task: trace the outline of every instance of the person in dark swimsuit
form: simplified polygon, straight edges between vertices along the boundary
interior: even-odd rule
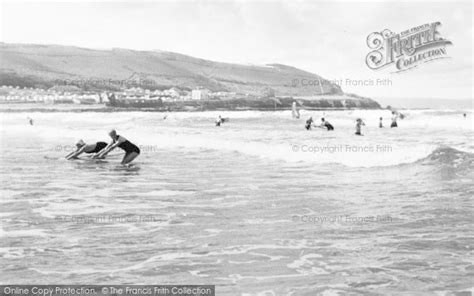
[[[219,115],[219,116],[215,123],[217,127],[218,126],[222,126],[220,125],[223,124],[225,120]]]
[[[321,124],[320,126],[322,127],[326,127],[328,131],[330,130],[334,130],[334,128],[329,122],[324,119],[326,118],[321,118],[322,123]]]
[[[307,130],[311,130],[311,127],[313,123],[313,120],[311,116],[307,121],[306,119],[305,127]]]
[[[66,159],[69,160],[73,159],[77,159],[80,154],[85,153],[90,154],[94,154],[99,152],[107,146],[107,142],[97,142],[93,144],[87,144],[81,139],[75,144],[77,149],[66,156]]]
[[[220,126],[224,123],[229,121],[229,118],[223,118],[219,115],[218,119],[215,122],[216,126]]]
[[[398,114],[394,111],[392,111],[392,120],[390,128],[391,126],[391,128],[398,127],[397,122]]]
[[[365,127],[365,123],[361,120],[363,119],[360,119],[360,118],[356,120],[356,130],[355,135],[360,135],[360,136],[362,135],[361,130],[361,126],[364,125]]]
[[[125,154],[121,162],[122,166],[128,164],[136,158],[140,153],[140,149],[136,145],[132,143],[122,136],[118,135],[115,130],[111,130],[108,135],[112,138],[112,142],[109,144],[96,155],[96,158],[103,158],[110,152],[117,147],[118,147],[125,151]]]

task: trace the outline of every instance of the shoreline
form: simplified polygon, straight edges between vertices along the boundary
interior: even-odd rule
[[[287,111],[291,111],[294,100],[290,100],[286,99],[284,102],[277,105],[272,101],[233,101],[208,101],[179,103],[173,102],[169,103],[165,102],[160,107],[112,106],[108,103],[84,104],[71,104],[67,103],[61,104],[47,104],[41,103],[19,102],[10,103],[4,102],[0,103],[0,112],[7,113],[32,112],[75,112],[73,113],[88,112],[106,113],[117,112],[155,112],[159,113],[180,112],[195,112],[218,111],[224,112],[233,111],[260,111],[264,112]],[[298,106],[298,110],[325,111],[356,110],[385,110],[377,103],[365,103],[336,106],[328,105],[321,106],[319,101],[308,101],[298,100],[303,103]]]
[[[291,111],[291,109],[285,108],[267,109],[269,108],[250,108],[228,109],[185,109],[168,111],[168,110],[148,108],[119,108],[113,107],[91,108],[67,108],[63,109],[59,108],[7,108],[5,109],[0,107],[0,113],[21,113],[25,112],[50,113],[57,113],[61,112],[74,113],[93,112],[100,113],[129,112],[145,112],[168,113],[176,113],[181,112],[192,113],[214,111],[228,112],[251,111],[271,112],[284,111]],[[338,111],[361,110],[387,110],[384,108],[301,108],[300,111],[304,110],[309,111]]]

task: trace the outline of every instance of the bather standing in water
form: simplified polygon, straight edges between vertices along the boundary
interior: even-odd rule
[[[311,130],[312,124],[313,126],[313,120],[311,116],[307,121],[306,119],[305,127],[307,130]]]
[[[397,122],[398,114],[394,111],[392,111],[392,122],[390,127],[392,128],[397,127],[398,127]]]
[[[218,118],[215,123],[217,127],[218,126],[222,126],[220,125],[223,124],[225,121],[226,120],[222,118],[220,114],[218,117]]]
[[[363,135],[361,133],[361,126],[364,125],[365,127],[365,124],[360,118],[356,120],[356,130],[355,134],[357,135],[361,135],[359,136]]]
[[[125,151],[125,154],[121,162],[122,166],[128,164],[134,160],[140,153],[140,149],[136,145],[132,143],[122,136],[118,135],[115,130],[111,130],[108,135],[112,138],[112,142],[95,156],[94,158],[103,158],[110,152],[117,147],[118,147]]]

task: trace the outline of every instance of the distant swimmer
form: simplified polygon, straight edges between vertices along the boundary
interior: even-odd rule
[[[326,118],[321,118],[322,123],[321,123],[320,127],[326,127],[328,131],[330,130],[334,130],[334,128],[329,122],[324,119]]]
[[[229,121],[229,119],[227,118],[223,118],[219,115],[218,119],[215,122],[216,126],[220,126],[225,122]]]
[[[223,118],[219,115],[215,122],[216,126],[222,126],[220,125],[224,123],[224,122]]]
[[[121,162],[122,166],[128,164],[134,160],[140,153],[140,149],[136,145],[132,143],[122,136],[118,135],[115,130],[111,130],[108,135],[112,138],[112,142],[109,144],[96,155],[95,158],[103,158],[110,152],[117,147],[118,147],[125,151],[125,154]]]
[[[465,119],[467,115],[466,114],[465,112],[463,115],[463,116]]]
[[[292,105],[292,117],[298,119],[300,118],[300,114],[298,109],[296,105],[296,102],[293,102]]]
[[[313,124],[314,121],[313,120],[311,116],[307,121],[306,119],[305,127],[307,130],[311,130],[311,128]]]
[[[27,117],[27,119],[30,125],[33,126],[34,124],[33,119],[29,117]]]
[[[166,110],[168,113],[164,115],[163,120],[166,120],[168,116],[171,111],[169,107],[167,107]]]
[[[379,122],[379,128],[383,128],[384,127],[383,124],[383,119],[384,118],[380,117]]]
[[[355,134],[358,135],[362,135],[361,130],[361,126],[364,125],[365,127],[365,123],[361,120],[363,119],[361,119],[360,118],[356,120],[356,130]]]
[[[392,120],[390,128],[391,126],[391,128],[398,127],[397,122],[398,115],[397,114],[395,111],[392,111]]]

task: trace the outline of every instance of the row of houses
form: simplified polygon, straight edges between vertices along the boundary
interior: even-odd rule
[[[0,95],[0,101],[4,102],[8,102],[39,103],[52,104],[57,103],[94,104],[103,103],[102,97],[96,94],[94,95],[83,95],[79,94],[69,95],[65,95],[49,94],[47,95]]]
[[[0,101],[9,102],[54,103],[65,103],[88,104],[102,103],[102,99],[99,94],[91,92],[67,92],[50,89],[47,90],[38,88],[30,88],[26,87],[22,88],[5,85],[0,87]]]
[[[24,88],[9,86],[0,86],[0,101],[7,102],[20,102],[43,103],[65,103],[88,104],[94,104],[107,103],[107,93],[85,92],[61,91],[54,89],[47,90],[32,88]],[[208,89],[198,88],[190,91],[184,90],[174,87],[164,90],[150,90],[137,87],[133,87],[119,92],[115,92],[116,96],[123,98],[150,100],[160,99],[165,102],[216,99],[231,97],[236,95],[236,93],[230,92],[212,92]]]

